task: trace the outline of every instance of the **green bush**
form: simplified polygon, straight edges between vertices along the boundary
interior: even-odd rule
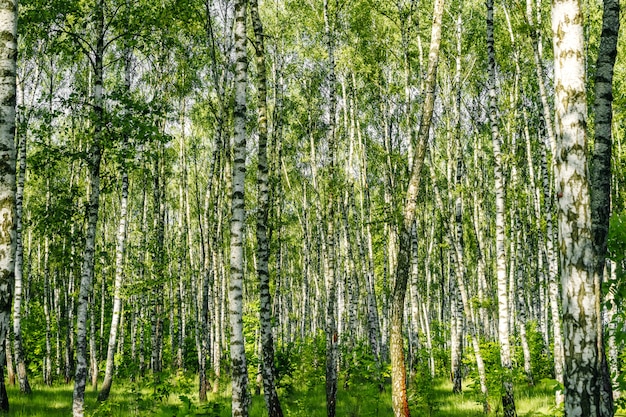
[[[549,378],[554,378],[554,364],[547,346],[546,346],[542,335],[538,328],[537,321],[531,321],[527,323],[527,336],[531,357],[531,368],[533,377],[535,380],[539,380]]]

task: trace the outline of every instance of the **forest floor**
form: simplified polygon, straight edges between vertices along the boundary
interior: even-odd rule
[[[114,384],[111,396],[107,402],[98,405],[95,390],[88,388],[86,394],[86,416],[97,417],[137,416],[178,417],[202,416],[209,417],[229,417],[231,413],[228,393],[212,394],[207,403],[199,404],[192,380],[174,377],[161,384],[144,383],[140,385],[129,382]],[[484,416],[481,403],[470,387],[465,386],[462,394],[452,394],[450,382],[442,380],[435,380],[429,384],[410,391],[409,398],[412,415],[435,417],[463,417]],[[23,396],[15,386],[7,386],[11,407],[8,416],[58,417],[71,415],[71,409],[73,385],[62,384],[49,387],[45,386],[39,381],[34,381],[32,395]],[[370,383],[361,385],[356,384],[347,389],[341,385],[338,391],[337,416],[356,417],[379,417],[393,416],[389,388],[381,392]],[[326,417],[324,383],[312,386],[308,380],[300,385],[280,392],[285,417]],[[553,380],[544,380],[533,387],[520,387],[516,392],[516,404],[519,417],[555,416],[563,414],[554,407]],[[254,395],[250,407],[250,417],[267,416],[262,395]],[[490,399],[492,415],[503,415],[496,399]],[[620,410],[617,416],[626,416],[625,410]]]

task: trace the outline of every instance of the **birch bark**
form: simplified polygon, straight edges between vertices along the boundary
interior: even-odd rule
[[[103,73],[104,39],[104,9],[103,1],[99,0],[96,4],[96,34],[97,38],[93,63],[94,77],[94,84],[93,99],[95,116],[93,136],[88,154],[89,175],[88,179],[90,191],[87,207],[87,226],[84,252],[83,257],[77,311],[77,319],[76,356],[77,360],[73,398],[73,417],[84,417],[84,398],[87,373],[87,319],[89,300],[93,285],[95,244],[98,215],[100,191],[100,165],[102,153],[101,146],[103,111]]]
[[[244,190],[246,169],[245,165],[246,155],[246,92],[248,60],[246,50],[246,39],[247,0],[236,0],[235,5],[234,45],[235,79],[234,118],[234,141],[233,152],[231,210],[230,231],[230,284],[228,293],[230,325],[231,329],[230,342],[230,351],[232,367],[232,417],[244,417],[248,416],[249,396],[247,388],[248,379],[243,328],[243,299],[244,261],[245,194]]]
[[[335,136],[336,124],[336,110],[334,38],[334,32],[331,28],[331,24],[335,24],[334,19],[331,23],[330,9],[328,0],[323,1],[324,12],[324,27],[329,69],[328,77],[329,101],[329,122],[327,136],[330,165],[330,183],[328,187],[327,207],[325,211],[327,232],[326,237],[326,280],[325,278],[327,300],[326,315],[326,404],[328,417],[334,417],[336,412],[337,380],[338,330],[336,316],[336,284],[338,275],[336,269],[335,202],[339,200],[336,197],[336,140]]]
[[[391,376],[392,380],[392,404],[395,417],[410,416],[406,386],[406,372],[403,342],[403,322],[404,304],[410,267],[409,252],[411,246],[410,229],[416,217],[416,209],[422,170],[431,123],[435,98],[435,88],[441,38],[441,26],[444,4],[444,0],[435,0],[434,5],[430,45],[423,111],[414,155],[410,172],[410,177],[403,206],[402,220],[400,232],[400,242],[392,298],[390,326],[390,354],[392,366]]]
[[[564,409],[566,417],[594,417],[599,415],[600,399],[598,387],[598,343],[597,324],[599,319],[596,308],[598,301],[594,280],[595,264],[590,208],[589,177],[587,165],[587,110],[585,76],[585,49],[583,19],[580,0],[554,0],[552,4],[552,25],[555,72],[555,112],[556,132],[555,181],[557,196],[559,240],[563,313],[565,367],[564,371],[565,399]]]
[[[496,245],[496,267],[498,302],[498,337],[500,345],[500,356],[503,373],[502,386],[503,384],[502,404],[505,417],[516,417],[516,412],[513,392],[511,350],[509,336],[509,305],[505,239],[505,206],[504,183],[501,143],[498,124],[495,64],[493,0],[487,0],[487,41],[489,84],[489,116],[495,164],[494,169],[496,218],[495,223]]]
[[[15,170],[16,164],[15,143],[16,78],[17,42],[17,1],[4,1],[0,6],[0,30],[2,37],[0,44],[0,160],[4,162],[0,166],[0,218],[2,219],[0,237],[0,340],[4,341],[9,331],[12,302],[12,288],[15,272],[16,226],[15,221]],[[4,364],[6,357],[6,352],[5,348],[0,348],[0,410],[9,411],[9,402],[4,381]]]
[[[601,292],[606,264],[607,242],[611,204],[611,177],[612,135],[612,112],[613,90],[612,86],[614,66],[617,54],[617,43],[620,24],[620,5],[618,0],[604,0],[603,23],[600,44],[596,66],[595,83],[595,99],[593,107],[595,117],[594,126],[595,135],[590,174],[591,208],[592,233],[596,260],[595,279],[597,327],[598,336],[599,370],[600,375],[599,388],[601,394],[600,405],[600,415],[604,417],[613,417],[614,411],[612,386],[604,344],[604,328],[602,320]]]
[[[19,142],[18,156],[19,162],[19,168],[17,173],[16,206],[15,218],[16,222],[16,241],[15,264],[14,298],[13,309],[14,356],[16,367],[16,372],[21,392],[28,394],[31,393],[31,389],[28,378],[24,356],[24,350],[22,341],[21,320],[23,281],[23,253],[22,230],[23,199],[26,168],[26,135],[23,134]]]
[[[274,360],[274,345],[271,320],[272,304],[270,289],[270,280],[268,267],[270,251],[268,232],[268,217],[270,202],[270,197],[267,150],[268,129],[267,124],[267,88],[265,54],[263,26],[259,13],[257,0],[250,0],[250,12],[255,36],[258,107],[258,164],[257,185],[258,203],[256,225],[257,249],[256,256],[257,272],[259,283],[260,305],[261,369],[264,395],[269,417],[282,417],[283,413],[276,390],[274,380],[275,371]]]

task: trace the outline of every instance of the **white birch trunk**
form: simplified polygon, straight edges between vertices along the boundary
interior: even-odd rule
[[[592,235],[587,160],[587,135],[586,131],[587,117],[583,15],[579,0],[554,0],[552,6],[552,26],[555,68],[556,145],[555,162],[555,178],[558,212],[559,245],[561,264],[561,284],[562,288],[565,366],[564,373],[565,395],[565,417],[594,417],[599,415],[600,398],[598,387],[598,370],[597,297],[594,278],[595,262]]]
[[[325,251],[327,263],[325,278],[327,300],[325,329],[326,337],[326,408],[328,417],[334,417],[336,413],[338,358],[338,330],[336,316],[336,284],[338,275],[336,265],[335,207],[337,189],[336,180],[336,140],[335,136],[336,122],[335,62],[334,51],[334,31],[330,28],[336,21],[331,19],[328,1],[324,0],[324,28],[328,58],[329,120],[329,126],[327,134],[331,174],[330,183],[328,187],[328,198],[326,214],[326,224],[327,228],[326,241],[327,250]]]
[[[31,393],[31,389],[28,378],[24,356],[24,350],[22,341],[21,320],[21,315],[23,284],[23,258],[22,225],[23,200],[26,165],[26,134],[24,133],[20,139],[18,154],[19,154],[19,164],[16,195],[16,241],[14,295],[13,310],[14,355],[18,380],[21,392],[27,394]]]
[[[117,342],[118,328],[122,306],[121,292],[123,279],[123,265],[126,235],[127,215],[128,189],[128,174],[125,167],[122,167],[122,184],[120,208],[120,217],[116,240],[115,270],[113,308],[107,350],[105,374],[102,386],[98,397],[99,401],[105,401],[109,395],[113,379],[114,358]]]
[[[234,137],[232,173],[232,187],[230,233],[230,284],[228,293],[230,325],[231,329],[230,342],[230,351],[232,367],[232,417],[244,417],[248,416],[249,396],[247,387],[248,379],[243,328],[243,282],[245,273],[244,252],[245,193],[246,127],[246,90],[248,61],[246,52],[247,0],[236,0],[235,5],[234,46],[235,78],[234,116]]]
[[[84,398],[87,375],[87,319],[89,303],[89,298],[92,292],[94,271],[94,262],[96,231],[97,227],[100,191],[101,136],[103,113],[103,78],[104,30],[103,1],[99,0],[96,6],[96,26],[97,44],[95,49],[94,64],[94,86],[93,97],[95,117],[93,137],[88,154],[89,175],[88,180],[90,192],[87,207],[87,226],[81,273],[81,278],[78,298],[77,319],[76,355],[77,359],[73,397],[73,417],[84,417]]]
[[[0,238],[0,341],[4,341],[9,331],[12,302],[12,288],[15,271],[16,230],[15,215],[15,176],[16,158],[14,141],[15,137],[16,85],[17,31],[17,1],[8,0],[2,3],[0,7],[0,29],[2,36],[0,43],[0,67],[1,71],[0,82],[0,158],[3,162],[0,166],[0,216],[2,223]],[[4,348],[0,348],[0,410],[9,411],[9,402],[4,381],[4,362],[6,358],[6,352]]]
[[[487,0],[487,38],[489,85],[489,116],[494,157],[494,180],[496,216],[495,220],[496,254],[496,266],[498,305],[498,338],[500,345],[500,351],[501,365],[504,373],[502,382],[503,386],[502,403],[505,417],[511,417],[516,416],[516,412],[513,392],[511,350],[509,336],[509,297],[506,260],[505,235],[505,209],[503,168],[500,138],[498,123],[496,88],[494,34],[493,0]]]
[[[266,69],[263,27],[259,12],[257,0],[250,0],[250,10],[255,36],[258,102],[258,171],[257,175],[258,205],[256,224],[257,228],[256,233],[257,241],[256,264],[259,283],[260,304],[259,313],[260,318],[261,360],[260,364],[263,384],[263,390],[269,417],[282,417],[283,413],[276,390],[274,380],[275,371],[274,360],[274,345],[271,318],[272,306],[269,270],[270,243],[267,231],[270,202],[270,191],[268,167],[267,146],[268,133],[267,122],[267,92]]]

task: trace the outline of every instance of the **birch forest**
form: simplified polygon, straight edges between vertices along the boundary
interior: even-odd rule
[[[324,416],[529,416],[609,417],[626,413],[626,231],[626,41],[620,29],[621,0],[22,0],[0,0],[0,414],[11,416],[221,416],[243,417]]]

